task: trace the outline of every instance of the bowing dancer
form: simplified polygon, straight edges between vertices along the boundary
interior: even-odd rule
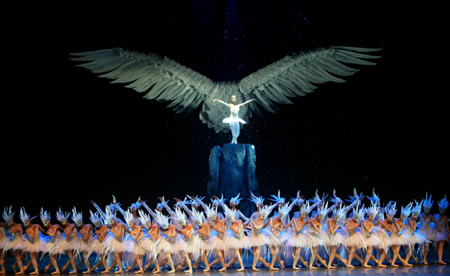
[[[422,200],[419,204],[416,200],[415,205],[411,212],[411,217],[406,221],[405,226],[405,233],[408,237],[409,244],[405,248],[407,254],[405,258],[405,261],[407,264],[411,256],[417,265],[419,261],[418,259],[414,254],[414,249],[415,245],[420,245],[425,243],[426,239],[423,235],[418,232],[417,225],[417,220],[421,212],[422,206]]]
[[[100,273],[105,274],[111,272],[107,263],[107,249],[104,244],[107,238],[110,234],[109,232],[110,224],[102,224],[102,219],[97,211],[95,214],[90,211],[90,219],[95,227],[95,236],[91,244],[91,247],[89,251],[88,255],[92,254],[93,252],[97,253],[99,261],[93,266],[91,270],[96,270],[102,263],[105,269],[105,270]],[[115,266],[115,259],[114,261],[111,266]]]
[[[198,260],[203,260],[205,267],[204,272],[210,271],[210,265],[208,259],[209,253],[213,251],[214,245],[211,238],[211,226],[209,222],[205,220],[203,212],[199,212],[195,209],[192,210],[193,217],[196,222],[198,227],[197,234],[197,239],[199,251],[199,255]]]
[[[23,235],[24,225],[20,224],[14,222],[14,212],[12,212],[12,205],[8,208],[5,207],[2,216],[8,226],[8,232],[12,235],[12,239],[8,242],[4,246],[2,254],[6,254],[7,250],[12,250],[13,254],[15,257],[16,261],[13,266],[15,274],[23,274],[25,273],[22,261],[23,257],[23,251],[26,244]],[[16,264],[19,266],[19,273],[15,269]]]
[[[173,255],[178,253],[178,248],[176,236],[176,226],[173,224],[169,224],[169,218],[158,211],[156,218],[157,223],[160,227],[164,235],[161,235],[157,249],[156,249],[158,254],[166,254],[166,259],[172,269],[166,273],[175,273],[175,269],[174,264],[172,257]],[[162,266],[162,261],[159,265]]]
[[[404,221],[405,221],[411,212],[411,208],[412,202],[405,207],[402,206],[401,210],[401,214],[400,218],[392,218],[391,244],[391,247],[394,254],[391,262],[391,266],[395,267],[399,266],[395,264],[397,258],[402,262],[404,266],[412,266],[403,259],[399,254],[401,246],[406,246],[410,243],[407,235],[405,235],[403,231],[405,227]],[[395,205],[387,210],[387,217],[393,217],[396,212]]]
[[[77,269],[80,264],[84,262],[86,266],[87,270],[82,273],[86,274],[91,272],[89,257],[89,252],[93,246],[94,234],[94,227],[90,224],[84,224],[82,216],[82,212],[77,212],[75,206],[72,211],[72,219],[75,223],[79,229],[79,246],[77,250],[78,253],[82,253],[83,257],[77,266]]]
[[[316,269],[318,268],[313,266],[315,259],[319,260],[325,267],[327,264],[321,257],[318,253],[319,246],[326,246],[328,237],[327,237],[326,233],[322,232],[322,224],[321,222],[327,212],[328,202],[325,204],[321,204],[317,209],[316,217],[308,219],[308,232],[310,244],[309,248],[311,251],[311,255],[309,265],[309,269]],[[317,201],[321,203],[321,200]]]
[[[160,266],[158,260],[159,252],[158,248],[158,244],[161,238],[161,234],[160,227],[156,219],[156,213],[152,212],[155,215],[153,224],[150,216],[146,214],[141,210],[139,210],[141,224],[146,230],[147,228],[147,233],[144,232],[144,235],[140,243],[142,247],[147,253],[147,257],[148,263],[145,265],[144,270],[145,272],[154,262],[155,266],[153,273],[160,273]]]
[[[380,261],[376,259],[372,253],[373,248],[383,248],[384,245],[381,240],[377,235],[377,231],[381,231],[378,227],[374,226],[374,219],[377,215],[378,211],[378,207],[375,202],[371,201],[372,204],[371,207],[367,208],[366,211],[368,215],[367,219],[363,220],[360,227],[361,233],[364,239],[365,250],[366,252],[364,263],[361,265],[366,268],[372,267],[367,262],[371,259],[378,264]]]
[[[128,209],[125,214],[125,219],[127,223],[130,230],[124,228],[125,232],[131,235],[132,238],[127,240],[125,243],[128,252],[132,253],[133,258],[133,262],[127,268],[125,272],[129,272],[137,263],[139,270],[134,273],[139,274],[144,274],[142,259],[146,252],[141,245],[144,237],[144,234],[142,230],[142,226],[136,224],[134,214]]]
[[[103,243],[107,254],[114,254],[115,258],[115,262],[119,269],[114,273],[123,273],[122,263],[123,257],[123,253],[126,252],[126,248],[124,240],[124,234],[127,227],[122,223],[117,223],[115,214],[111,210],[109,206],[107,206],[105,212],[105,219],[107,220],[111,227],[109,230],[109,234]]]
[[[294,254],[294,258],[292,268],[296,270],[300,269],[296,266],[299,259],[305,267],[309,267],[308,263],[301,257],[300,253],[302,248],[308,249],[310,242],[307,234],[303,230],[305,226],[310,222],[308,221],[305,222],[311,210],[309,202],[303,203],[303,201],[299,201],[300,210],[300,214],[295,215],[291,220],[284,228],[288,228],[292,226],[291,237],[287,241],[286,245],[292,247]]]
[[[336,269],[332,264],[335,258],[339,259],[343,263],[347,266],[347,261],[340,256],[340,254],[336,254],[337,247],[345,242],[345,237],[340,228],[339,222],[344,214],[345,210],[345,206],[341,205],[339,208],[334,208],[334,210],[331,218],[327,218],[326,222],[325,231],[327,235],[326,244],[328,248],[329,258],[327,268],[330,269]]]
[[[347,236],[345,240],[345,245],[348,251],[347,267],[353,268],[352,261],[354,257],[358,259],[362,265],[364,262],[355,252],[356,249],[364,247],[364,241],[363,237],[358,229],[360,227],[359,220],[364,218],[364,206],[360,208],[358,206],[355,208],[353,208],[353,213],[352,218],[348,218],[346,224]]]
[[[231,210],[225,205],[223,205],[225,211],[225,215],[228,220],[230,224],[230,230],[227,234],[229,239],[228,248],[233,251],[233,257],[231,261],[225,266],[228,267],[237,261],[241,267],[237,270],[238,272],[246,270],[243,264],[242,256],[241,252],[245,249],[246,250],[250,248],[251,246],[249,238],[244,234],[244,223],[240,220],[236,220],[236,211]]]
[[[225,256],[225,251],[227,250],[228,240],[226,232],[227,230],[226,221],[221,214],[220,219],[216,210],[207,206],[206,207],[205,211],[208,219],[212,225],[213,231],[211,235],[211,244],[213,244],[215,252],[216,252],[217,258],[210,263],[210,268],[219,262],[221,262],[222,268],[218,272],[222,272],[226,271]]]
[[[60,208],[56,215],[57,220],[62,224],[64,233],[63,237],[64,243],[63,243],[65,252],[69,257],[69,259],[60,271],[64,272],[69,265],[72,265],[73,270],[68,273],[77,273],[77,268],[75,262],[74,256],[78,249],[79,244],[78,243],[78,232],[76,228],[75,224],[71,224],[67,221],[71,213],[63,212]]]
[[[63,245],[63,241],[61,237],[61,231],[65,230],[58,224],[52,225],[50,222],[50,214],[45,211],[41,208],[40,214],[40,218],[43,224],[47,229],[46,233],[49,237],[49,238],[45,252],[49,254],[50,258],[50,262],[45,268],[44,272],[47,273],[47,272],[53,264],[55,271],[50,274],[61,274],[56,259],[59,255],[64,254]]]
[[[39,274],[39,271],[37,261],[38,254],[45,251],[47,244],[46,238],[42,234],[42,232],[47,232],[38,224],[31,224],[31,220],[30,215],[26,213],[25,208],[20,208],[20,219],[22,220],[23,224],[26,228],[25,233],[27,234],[26,236],[25,245],[23,249],[24,252],[28,252],[31,258],[30,262],[24,267],[24,271],[32,264],[35,270],[29,274],[35,275],[33,274]]]
[[[190,223],[188,223],[185,215],[179,208],[175,208],[175,217],[172,218],[182,227],[181,231],[175,228],[175,231],[180,234],[181,234],[181,238],[179,242],[179,248],[182,253],[184,258],[184,262],[179,266],[182,267],[187,264],[188,268],[183,272],[189,273],[193,273],[192,267],[191,260],[195,260],[198,255],[198,243],[196,239],[194,233],[194,226]]]

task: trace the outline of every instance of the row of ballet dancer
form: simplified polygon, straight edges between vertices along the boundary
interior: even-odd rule
[[[284,268],[286,256],[293,256],[292,269],[299,269],[298,262],[310,269],[316,269],[319,262],[329,269],[335,268],[338,260],[351,269],[354,257],[366,268],[371,260],[380,267],[385,267],[384,260],[395,266],[398,258],[404,266],[411,266],[408,261],[412,257],[417,264],[419,257],[426,265],[430,242],[434,244],[438,257],[438,263],[445,264],[442,260],[444,242],[449,240],[449,224],[445,212],[449,204],[446,197],[438,202],[440,213],[435,215],[430,214],[433,202],[428,194],[421,202],[415,201],[401,208],[400,216],[396,219],[397,205],[392,201],[382,208],[378,196],[373,190],[368,208],[361,204],[365,196],[354,191],[353,196],[349,196],[348,205],[333,192],[333,197],[315,195],[312,199],[306,200],[299,194],[289,202],[279,195],[271,195],[272,204],[264,204],[264,198],[253,195],[249,198],[256,206],[256,211],[248,218],[237,209],[240,200],[239,195],[229,200],[229,208],[223,198],[213,197],[210,204],[205,204],[202,197],[190,197],[183,200],[177,199],[173,210],[163,196],[154,211],[140,199],[126,210],[122,209],[113,196],[113,202],[102,210],[95,202],[91,201],[97,212],[89,211],[91,224],[84,223],[82,213],[73,208],[72,212],[63,212],[60,208],[55,215],[60,224],[50,224],[50,213],[40,208],[40,218],[44,227],[39,224],[32,224],[30,216],[24,208],[20,208],[20,218],[24,224],[15,223],[12,207],[4,208],[3,217],[6,223],[0,223],[1,274],[5,274],[6,252],[12,252],[16,260],[13,267],[16,274],[23,274],[31,264],[35,268],[31,274],[39,274],[37,262],[38,254],[49,254],[50,262],[45,268],[45,273],[53,265],[55,271],[51,274],[59,274],[71,265],[73,273],[77,273],[77,268],[83,261],[88,269],[82,273],[89,273],[104,264],[104,273],[108,273],[117,266],[115,273],[123,273],[123,265],[128,272],[137,265],[139,269],[134,273],[143,273],[153,264],[153,272],[158,273],[164,265],[170,266],[169,273],[186,268],[185,272],[191,273],[202,261],[207,272],[216,264],[221,264],[220,272],[238,262],[240,272],[245,269],[242,258],[245,251],[253,251],[252,271],[258,271],[258,261],[272,271]],[[67,254],[69,259],[60,271],[56,259],[62,254]],[[92,254],[96,254],[96,263],[91,268],[89,258]],[[31,260],[24,266],[22,262],[25,253],[29,254]],[[289,219],[289,213],[295,205],[300,209]],[[401,246],[405,247],[406,257],[399,255]],[[117,217],[119,211],[127,223]],[[269,218],[275,207],[276,212]],[[148,213],[141,210],[142,205]],[[74,223],[69,222],[70,215]]]

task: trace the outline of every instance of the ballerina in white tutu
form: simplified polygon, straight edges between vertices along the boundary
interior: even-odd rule
[[[110,235],[109,232],[110,224],[102,224],[102,219],[98,212],[94,213],[90,210],[90,220],[95,227],[94,231],[95,235],[92,240],[91,247],[88,251],[88,255],[89,257],[92,253],[96,253],[98,261],[90,270],[96,270],[102,263],[105,269],[105,270],[100,273],[105,274],[110,272],[107,262],[107,248],[103,244],[107,237]],[[115,259],[111,265],[111,266],[115,266]]]
[[[152,223],[150,216],[146,214],[141,210],[139,210],[141,224],[146,230],[143,229],[143,235],[139,243],[145,251],[147,258],[148,262],[145,266],[143,270],[146,271],[154,262],[155,266],[153,273],[160,273],[160,266],[158,260],[159,253],[157,246],[159,241],[161,237],[161,233],[159,225],[156,222]],[[154,215],[155,213],[152,211]]]
[[[213,230],[211,234],[211,242],[214,246],[213,250],[216,252],[217,258],[210,263],[210,267],[211,267],[220,262],[223,267],[218,272],[222,272],[226,271],[225,256],[225,250],[227,250],[228,241],[228,237],[226,233],[227,228],[226,227],[226,219],[219,217],[216,210],[205,205],[206,209],[205,210],[207,217],[209,221],[212,225]]]
[[[240,272],[245,270],[243,263],[241,251],[251,248],[250,240],[244,233],[244,223],[240,220],[236,220],[236,211],[231,210],[224,204],[225,210],[225,215],[229,222],[231,231],[228,231],[228,240],[229,238],[228,248],[233,252],[232,256],[233,256],[232,260],[225,266],[228,267],[238,261],[240,268],[236,271]]]
[[[265,222],[267,218],[271,212],[276,206],[275,204],[269,206],[265,205],[264,207],[260,208],[260,216],[256,219],[250,219],[249,222],[250,226],[246,226],[251,230],[249,235],[250,243],[252,247],[253,255],[253,260],[252,271],[260,271],[256,267],[257,262],[259,261],[263,264],[270,269],[270,264],[268,264],[260,254],[262,248],[270,245],[270,240],[272,235],[271,231],[266,228],[269,224],[269,221]]]
[[[286,245],[291,247],[293,249],[294,255],[292,269],[297,270],[300,268],[296,266],[299,259],[305,267],[309,267],[308,263],[304,260],[300,254],[302,248],[307,249],[310,243],[308,236],[303,230],[304,228],[309,222],[305,222],[311,209],[308,201],[305,204],[302,198],[297,205],[300,206],[300,214],[295,215],[291,220],[284,228],[288,228],[292,226],[291,233],[291,237],[287,241]]]
[[[213,102],[217,101],[225,105],[230,108],[231,115],[227,118],[223,119],[223,123],[229,123],[232,134],[232,139],[231,143],[233,144],[237,144],[237,139],[240,133],[240,123],[242,124],[246,124],[246,123],[243,119],[239,118],[239,111],[240,107],[245,105],[255,100],[253,99],[252,99],[240,104],[236,104],[237,100],[237,96],[233,95],[231,97],[231,103],[227,103],[223,101],[216,99],[213,100]]]
[[[352,218],[348,218],[346,224],[347,236],[345,240],[345,245],[348,251],[347,266],[351,268],[354,267],[352,263],[353,257],[359,260],[362,265],[364,262],[356,253],[355,255],[355,250],[364,247],[364,239],[362,235],[358,229],[360,226],[360,222],[364,217],[364,205],[360,209],[358,206],[355,208],[353,208],[353,213]]]
[[[317,209],[316,214],[314,218],[312,217],[308,219],[308,224],[307,231],[309,238],[309,248],[311,251],[309,266],[310,269],[317,269],[317,267],[314,267],[313,264],[316,259],[320,261],[325,267],[327,264],[318,253],[319,246],[324,246],[326,249],[326,244],[328,244],[328,238],[326,233],[322,229],[322,224],[321,222],[327,212],[328,208],[328,203],[322,204],[324,199],[316,199],[316,203],[321,202],[320,206]]]
[[[166,255],[166,259],[172,269],[166,273],[175,273],[175,269],[174,264],[172,257],[173,255],[178,253],[178,250],[176,234],[176,226],[173,224],[169,224],[169,218],[161,213],[162,212],[157,212],[156,220],[157,224],[161,227],[164,235],[160,235],[159,244],[157,250],[158,254],[160,253]],[[160,263],[161,267],[164,261],[164,260]]]
[[[182,227],[181,231],[175,228],[175,231],[181,236],[178,242],[178,248],[182,253],[184,258],[184,262],[179,266],[182,267],[186,265],[189,267],[183,272],[189,273],[193,273],[192,267],[191,260],[196,260],[199,254],[197,253],[199,252],[198,243],[194,233],[195,230],[193,224],[189,223],[185,215],[179,208],[175,208],[175,217],[171,217]]]
[[[340,256],[339,251],[337,255],[336,253],[337,249],[340,245],[344,243],[345,239],[342,229],[339,229],[340,226],[338,222],[340,221],[345,212],[345,205],[340,204],[340,208],[335,208],[331,218],[327,218],[326,222],[325,231],[328,237],[327,242],[329,257],[327,268],[330,269],[336,269],[332,264],[335,258],[339,259],[343,263],[347,266],[347,261]]]
[[[123,253],[127,251],[124,240],[124,235],[126,227],[124,223],[117,223],[115,214],[111,210],[109,206],[107,206],[105,212],[105,218],[108,222],[112,228],[109,229],[110,233],[103,243],[107,254],[114,254],[116,263],[118,270],[114,273],[123,273],[122,263],[123,257]]]
[[[412,202],[405,207],[402,206],[400,218],[396,218],[392,219],[391,245],[392,250],[394,254],[393,258],[392,256],[391,266],[396,267],[395,262],[397,258],[402,262],[404,266],[413,266],[408,263],[401,257],[399,253],[401,246],[409,245],[409,237],[404,234],[404,230],[405,226],[404,222],[407,218],[411,212]],[[387,217],[393,217],[396,212],[395,205],[387,210]]]
[[[25,247],[25,240],[23,236],[24,235],[23,230],[24,229],[23,225],[14,222],[14,212],[12,212],[12,205],[8,208],[5,207],[2,216],[9,228],[8,231],[12,236],[12,239],[7,242],[4,247],[2,254],[6,254],[6,252],[10,249],[15,257],[16,261],[13,266],[14,270],[16,265],[20,266],[19,267],[19,272],[15,271],[17,275],[18,274],[23,274],[25,273],[22,261],[23,257],[23,251]]]
[[[50,262],[45,268],[45,274],[53,264],[55,271],[51,274],[60,274],[60,271],[56,259],[59,255],[64,254],[63,243],[61,236],[61,231],[65,230],[58,224],[52,225],[50,222],[50,214],[45,211],[41,208],[40,214],[40,218],[43,224],[47,229],[46,233],[49,237],[49,238],[45,252],[49,254],[50,258]]]
[[[379,262],[372,253],[373,248],[382,248],[383,244],[381,240],[378,236],[378,231],[382,231],[376,226],[374,226],[374,218],[377,217],[378,212],[378,208],[377,204],[371,200],[372,206],[366,209],[366,213],[368,214],[367,218],[361,222],[361,232],[364,238],[365,249],[366,253],[364,263],[361,265],[366,268],[372,267],[367,263],[371,259],[378,264]]]
[[[24,267],[24,271],[32,264],[35,270],[29,274],[39,274],[37,259],[39,253],[44,252],[47,247],[47,240],[42,234],[42,232],[47,232],[38,224],[31,224],[31,220],[30,215],[26,213],[25,208],[20,208],[20,219],[22,220],[23,224],[26,228],[26,236],[25,245],[22,251],[28,252],[31,258],[30,262]]]
[[[72,211],[72,219],[75,223],[79,229],[79,244],[77,252],[82,254],[83,257],[77,266],[78,267],[84,262],[86,266],[87,270],[83,272],[85,274],[90,273],[91,269],[89,259],[89,252],[93,246],[94,234],[94,227],[90,224],[84,224],[82,216],[82,212],[77,212],[75,206]]]
[[[417,225],[417,220],[422,208],[422,200],[419,204],[416,200],[415,205],[411,211],[411,217],[405,221],[405,228],[404,232],[408,237],[409,244],[404,247],[407,253],[405,258],[405,262],[408,263],[409,259],[412,257],[417,265],[418,261],[419,262],[417,257],[414,254],[414,248],[416,244],[420,245],[426,242],[426,238],[418,232]]]
[[[208,257],[213,250],[214,246],[215,246],[212,240],[211,235],[211,226],[209,222],[205,220],[204,215],[203,217],[203,212],[199,212],[195,209],[193,209],[192,212],[195,221],[196,221],[198,228],[197,233],[197,239],[199,251],[199,255],[198,260],[202,260],[205,265],[205,269],[202,271],[206,272],[210,271],[210,265],[208,259]],[[199,261],[196,262],[199,263]]]
[[[446,209],[448,208],[449,204],[445,196],[442,200],[438,202],[439,210],[439,214],[435,214],[434,217],[439,224],[435,224],[435,227],[434,227],[436,235],[435,234],[436,239],[435,240],[436,244],[435,247],[437,251],[438,259],[437,263],[444,265],[447,264],[442,260],[444,244],[446,241],[449,242],[449,222],[448,217],[445,216]]]
[[[144,235],[143,231],[142,226],[135,223],[135,219],[133,213],[128,209],[125,214],[125,219],[127,223],[130,230],[125,228],[124,231],[131,235],[131,238],[125,241],[125,245],[128,252],[132,254],[133,262],[127,268],[125,272],[129,271],[137,264],[140,269],[134,273],[139,274],[144,274],[142,258],[147,253],[141,245],[142,240],[143,242]]]
[[[55,215],[57,219],[64,227],[64,232],[62,236],[63,243],[62,241],[64,251],[69,257],[69,259],[63,267],[62,266],[61,272],[64,272],[66,268],[70,265],[72,265],[73,270],[68,273],[77,273],[77,268],[75,262],[74,256],[77,252],[79,247],[78,234],[75,224],[71,224],[67,221],[71,213],[63,212],[60,208]]]

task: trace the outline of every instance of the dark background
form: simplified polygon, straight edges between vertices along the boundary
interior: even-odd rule
[[[53,215],[59,206],[68,211],[75,205],[87,215],[91,198],[103,206],[111,201],[112,194],[126,207],[140,197],[154,207],[158,196],[183,198],[186,194],[205,195],[208,178],[208,161],[210,150],[231,140],[231,134],[217,134],[199,121],[197,111],[190,115],[176,114],[161,103],[142,99],[143,95],[98,77],[69,59],[69,53],[119,47],[168,57],[216,81],[236,81],[287,55],[329,45],[383,48],[376,66],[364,67],[344,84],[326,83],[306,97],[293,99],[294,105],[280,106],[276,115],[265,112],[262,118],[251,118],[241,132],[238,142],[254,144],[257,156],[257,174],[261,195],[267,198],[279,189],[284,197],[291,198],[299,189],[309,199],[315,191],[331,194],[335,188],[339,197],[346,198],[354,189],[369,195],[374,187],[384,203],[395,199],[400,205],[424,197],[427,190],[437,201],[448,191],[447,168],[447,107],[444,99],[447,92],[447,45],[442,41],[445,33],[438,7],[378,5],[365,1],[334,1],[326,4],[321,1],[98,1],[63,1],[57,5],[48,3],[3,10],[4,15],[15,13],[3,32],[2,132],[3,142],[3,158],[0,207],[12,205],[17,215],[20,205],[35,216],[42,206]]]

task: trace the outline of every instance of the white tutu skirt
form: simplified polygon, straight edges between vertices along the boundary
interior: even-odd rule
[[[364,241],[364,239],[361,233],[359,232],[355,232],[354,234],[350,235],[347,234],[344,245],[348,248],[351,247],[359,248],[363,248],[365,246]]]
[[[152,255],[156,255],[158,252],[158,243],[153,241],[153,239],[148,236],[147,236],[142,239],[139,242],[141,246],[146,252],[151,254]]]
[[[231,124],[234,123],[239,123],[246,124],[246,122],[242,119],[238,117],[230,117],[223,119],[223,123]]]
[[[1,250],[6,247],[9,242],[10,242],[8,238],[5,236],[4,236],[0,238],[0,250]]]
[[[369,247],[379,248],[384,246],[384,245],[382,241],[378,236],[377,234],[373,233],[372,234],[366,235],[364,237],[364,243],[366,248]]]
[[[264,228],[259,231],[259,233],[254,233],[256,232],[251,231],[249,235],[250,243],[252,247],[258,246],[262,246],[269,245],[271,241],[271,239],[273,235],[269,230]]]
[[[290,237],[291,236],[287,233],[283,231],[275,231],[270,233],[273,235],[269,236],[269,245],[272,246],[282,246]]]
[[[65,253],[62,239],[61,238],[60,234],[56,234],[55,236],[49,236],[48,238],[48,242],[44,251],[44,252],[49,254],[50,255],[60,255]]]
[[[250,242],[250,238],[244,235],[241,236],[243,237],[236,236],[234,232],[232,230],[228,230],[227,233],[229,241],[227,249],[247,249],[251,248],[252,244]]]
[[[397,234],[393,233],[392,232],[390,236],[391,244],[392,245],[409,245],[410,243],[407,235],[406,235],[402,233]]]
[[[294,232],[296,231],[292,232],[291,237],[287,240],[286,245],[291,247],[294,248],[298,247],[305,248],[309,246],[309,242],[308,235],[305,234],[301,232]]]
[[[105,252],[109,253],[112,252],[126,252],[127,250],[123,238],[117,238],[115,235],[111,234],[104,240],[103,245],[105,248]]]
[[[372,233],[373,231],[373,235],[375,235],[379,238],[381,242],[379,246],[376,247],[379,249],[383,249],[387,250],[390,247],[391,243],[390,237],[387,233],[387,232],[382,229],[378,227],[374,227]]]
[[[345,240],[345,236],[342,232],[338,231],[334,231],[336,232],[332,235],[331,235],[327,232],[326,231],[327,235],[326,245],[329,246],[337,246],[341,244],[344,244]]]
[[[435,242],[436,240],[436,233],[431,228],[427,227],[428,228],[420,229],[419,228],[419,233],[423,236],[429,241],[431,242]]]
[[[179,251],[183,251],[189,254],[189,253],[198,254],[199,246],[198,247],[199,240],[198,242],[198,237],[193,235],[191,238],[192,239],[186,239],[184,235],[181,235],[177,242]]]
[[[34,253],[45,252],[45,251],[47,247],[47,238],[42,235],[40,237],[36,238],[27,238],[24,246],[22,250],[27,252]]]
[[[198,243],[198,247],[200,251],[210,251],[214,249],[215,245],[210,238],[211,236],[210,237],[206,237],[199,235],[197,239]]]
[[[78,250],[79,248],[79,240],[77,236],[72,235],[68,238],[64,233],[62,234],[61,235],[61,244],[62,248],[64,251],[71,250]]]
[[[125,241],[125,245],[126,251],[132,253],[133,255],[137,255],[142,256],[146,254],[146,252],[139,242],[137,242],[133,239],[131,238]]]
[[[12,237],[6,241],[3,249],[4,251],[11,250],[24,250],[24,249],[26,246],[26,240],[21,236],[18,235],[13,238]]]
[[[320,235],[319,233],[318,233],[313,229],[308,227],[306,233],[308,237],[308,241],[309,243],[308,247],[311,248],[322,246],[326,245],[328,242],[328,235],[324,232],[326,231],[321,231]]]
[[[413,246],[416,244],[421,244],[427,242],[426,238],[421,234],[418,231],[414,232],[411,230],[407,230],[406,233],[408,235],[409,239],[409,243],[412,247]]]
[[[104,253],[104,251],[105,249],[102,243],[97,237],[94,237],[91,239],[90,246],[87,251],[87,256],[84,257],[87,258],[92,254],[95,253],[99,255],[105,254]]]
[[[179,249],[174,236],[172,239],[174,240],[169,240],[166,236],[162,236],[158,241],[157,243],[156,252],[163,254],[168,253],[174,254],[178,253]]]
[[[220,234],[216,231],[212,231],[211,233],[210,240],[214,250],[218,250],[222,251],[227,249],[228,241],[228,235],[227,237],[226,233]]]

